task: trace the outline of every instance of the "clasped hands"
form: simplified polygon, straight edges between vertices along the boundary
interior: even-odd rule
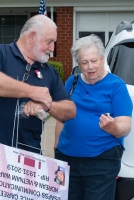
[[[36,100],[34,102],[33,100],[26,102],[26,103],[24,107],[24,114],[27,116],[32,115],[30,116],[35,116],[37,112],[39,109],[43,109],[45,111],[50,110],[52,106],[52,99],[50,95],[49,91],[47,87],[37,87],[37,91],[36,88],[34,91],[34,95],[32,99]]]

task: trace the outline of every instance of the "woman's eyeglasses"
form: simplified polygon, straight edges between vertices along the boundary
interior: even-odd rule
[[[25,82],[27,81],[29,76],[30,76],[31,65],[29,64],[27,64],[26,67],[26,71],[24,75],[23,74],[23,78],[22,81]]]

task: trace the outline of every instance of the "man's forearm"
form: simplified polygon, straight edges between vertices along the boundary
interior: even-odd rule
[[[0,96],[3,97],[21,98],[26,97],[30,98],[30,90],[32,89],[31,86],[27,84],[20,81],[14,79],[0,72]]]
[[[44,87],[32,86],[28,84],[14,79],[0,72],[0,97],[17,98],[29,98],[35,101],[43,103],[48,107],[46,108],[51,109],[52,99],[50,95],[49,90],[47,87]]]
[[[60,121],[64,121],[72,118],[75,118],[76,114],[76,107],[73,101],[65,100],[61,100],[63,101],[56,102],[52,102],[52,106],[49,112],[51,116],[52,116],[58,120]]]

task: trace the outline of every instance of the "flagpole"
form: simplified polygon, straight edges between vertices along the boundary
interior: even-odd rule
[[[51,20],[53,20],[53,9],[54,11],[53,7],[50,7],[51,16]],[[53,57],[53,52],[51,52],[50,55],[50,57]]]
[[[53,9],[54,11],[53,7],[50,7],[51,16],[51,20],[53,20],[54,16],[53,18]]]

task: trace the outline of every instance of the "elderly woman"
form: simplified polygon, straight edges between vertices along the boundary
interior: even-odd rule
[[[68,162],[70,166],[69,195],[68,200],[113,200],[115,192],[116,178],[119,172],[121,164],[121,159],[123,152],[123,146],[124,136],[129,133],[131,126],[132,103],[125,84],[120,78],[108,72],[104,69],[105,51],[102,41],[96,35],[90,35],[76,41],[75,45],[72,47],[71,52],[78,64],[82,73],[80,74],[75,88],[71,96],[77,107],[77,114],[75,119],[68,120],[64,123],[57,121],[55,141],[55,158]],[[74,74],[66,81],[66,91],[70,92],[74,78]]]

